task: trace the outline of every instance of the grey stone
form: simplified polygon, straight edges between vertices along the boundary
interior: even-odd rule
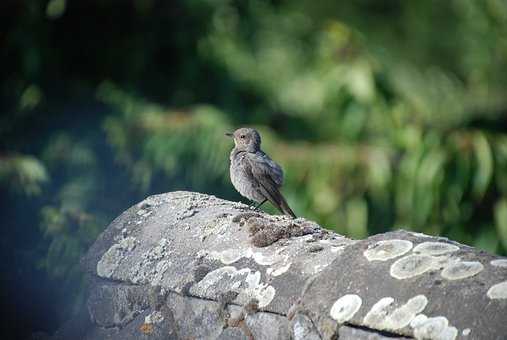
[[[321,339],[321,337],[317,330],[314,326],[311,320],[305,315],[301,313],[297,313],[291,321],[290,326],[292,335],[294,340],[317,340]]]
[[[89,280],[88,307],[66,323],[53,335],[54,339],[290,339],[384,339],[388,338],[451,339],[501,339],[507,332],[505,317],[507,313],[507,269],[498,265],[500,258],[448,240],[404,231],[391,232],[356,241],[322,229],[315,222],[251,211],[248,206],[197,193],[175,192],[151,197],[125,211],[99,236],[81,262]],[[260,244],[257,236],[260,232],[267,235]]]
[[[112,327],[121,327],[131,321],[149,307],[146,287],[129,285],[115,284],[106,281],[103,283],[98,283],[90,293],[87,303],[90,316],[93,321],[98,325],[105,328]]]
[[[466,339],[464,332],[474,339],[502,339],[507,332],[507,324],[505,317],[507,310],[507,299],[492,299],[487,296],[488,289],[496,283],[507,281],[507,271],[489,265],[494,256],[467,246],[439,238],[403,231],[397,231],[373,236],[349,246],[336,261],[323,270],[303,294],[301,308],[307,310],[320,332],[324,335],[331,319],[349,324],[417,338],[446,339]],[[370,259],[371,252],[380,242],[391,241],[397,244],[397,240],[407,240],[415,245],[425,242],[438,242],[455,245],[459,248],[455,251],[437,255],[415,254],[411,251],[402,253],[391,259],[388,252],[397,251],[390,249],[384,253],[390,260]],[[481,266],[471,266],[468,272],[463,268],[456,277],[441,274],[448,268],[455,268],[457,263],[465,263],[464,268],[468,268],[466,264],[471,262],[485,264]]]

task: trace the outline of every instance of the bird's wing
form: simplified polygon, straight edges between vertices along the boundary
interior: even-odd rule
[[[252,164],[257,166],[256,167],[260,169],[267,175],[268,175],[279,188],[283,183],[284,176],[282,168],[267,155],[263,151],[259,151],[255,153],[249,153],[248,157]]]
[[[288,205],[281,193],[280,193],[279,188],[283,181],[283,173],[280,167],[267,156],[263,153],[248,153],[245,158],[248,164],[248,172],[250,172],[252,177],[257,184],[260,191],[270,202],[284,213],[295,218],[295,215]]]

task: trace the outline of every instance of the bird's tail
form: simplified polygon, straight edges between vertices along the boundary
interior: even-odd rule
[[[297,218],[295,214],[289,206],[288,204],[282,195],[280,195],[280,208],[285,215],[290,216],[293,218]]]
[[[291,216],[292,218],[296,218],[296,216],[287,203],[276,184],[269,178],[265,178],[265,180],[258,183],[260,184],[259,188],[264,196],[266,198],[276,207],[283,213],[288,216]]]

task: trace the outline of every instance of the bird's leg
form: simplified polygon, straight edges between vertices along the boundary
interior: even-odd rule
[[[264,199],[263,201],[258,204],[255,208],[255,210],[259,210],[259,209],[267,200],[268,199]]]

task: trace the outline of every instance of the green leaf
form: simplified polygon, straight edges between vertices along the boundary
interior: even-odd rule
[[[496,228],[498,232],[501,241],[505,249],[507,249],[507,199],[503,197],[495,206],[494,211]]]
[[[482,198],[487,189],[490,183],[493,173],[493,158],[491,149],[487,139],[484,134],[485,133],[480,132],[475,135],[473,141],[473,145],[476,157],[477,163],[477,169],[473,181],[473,185],[472,189],[474,193],[477,198]]]

